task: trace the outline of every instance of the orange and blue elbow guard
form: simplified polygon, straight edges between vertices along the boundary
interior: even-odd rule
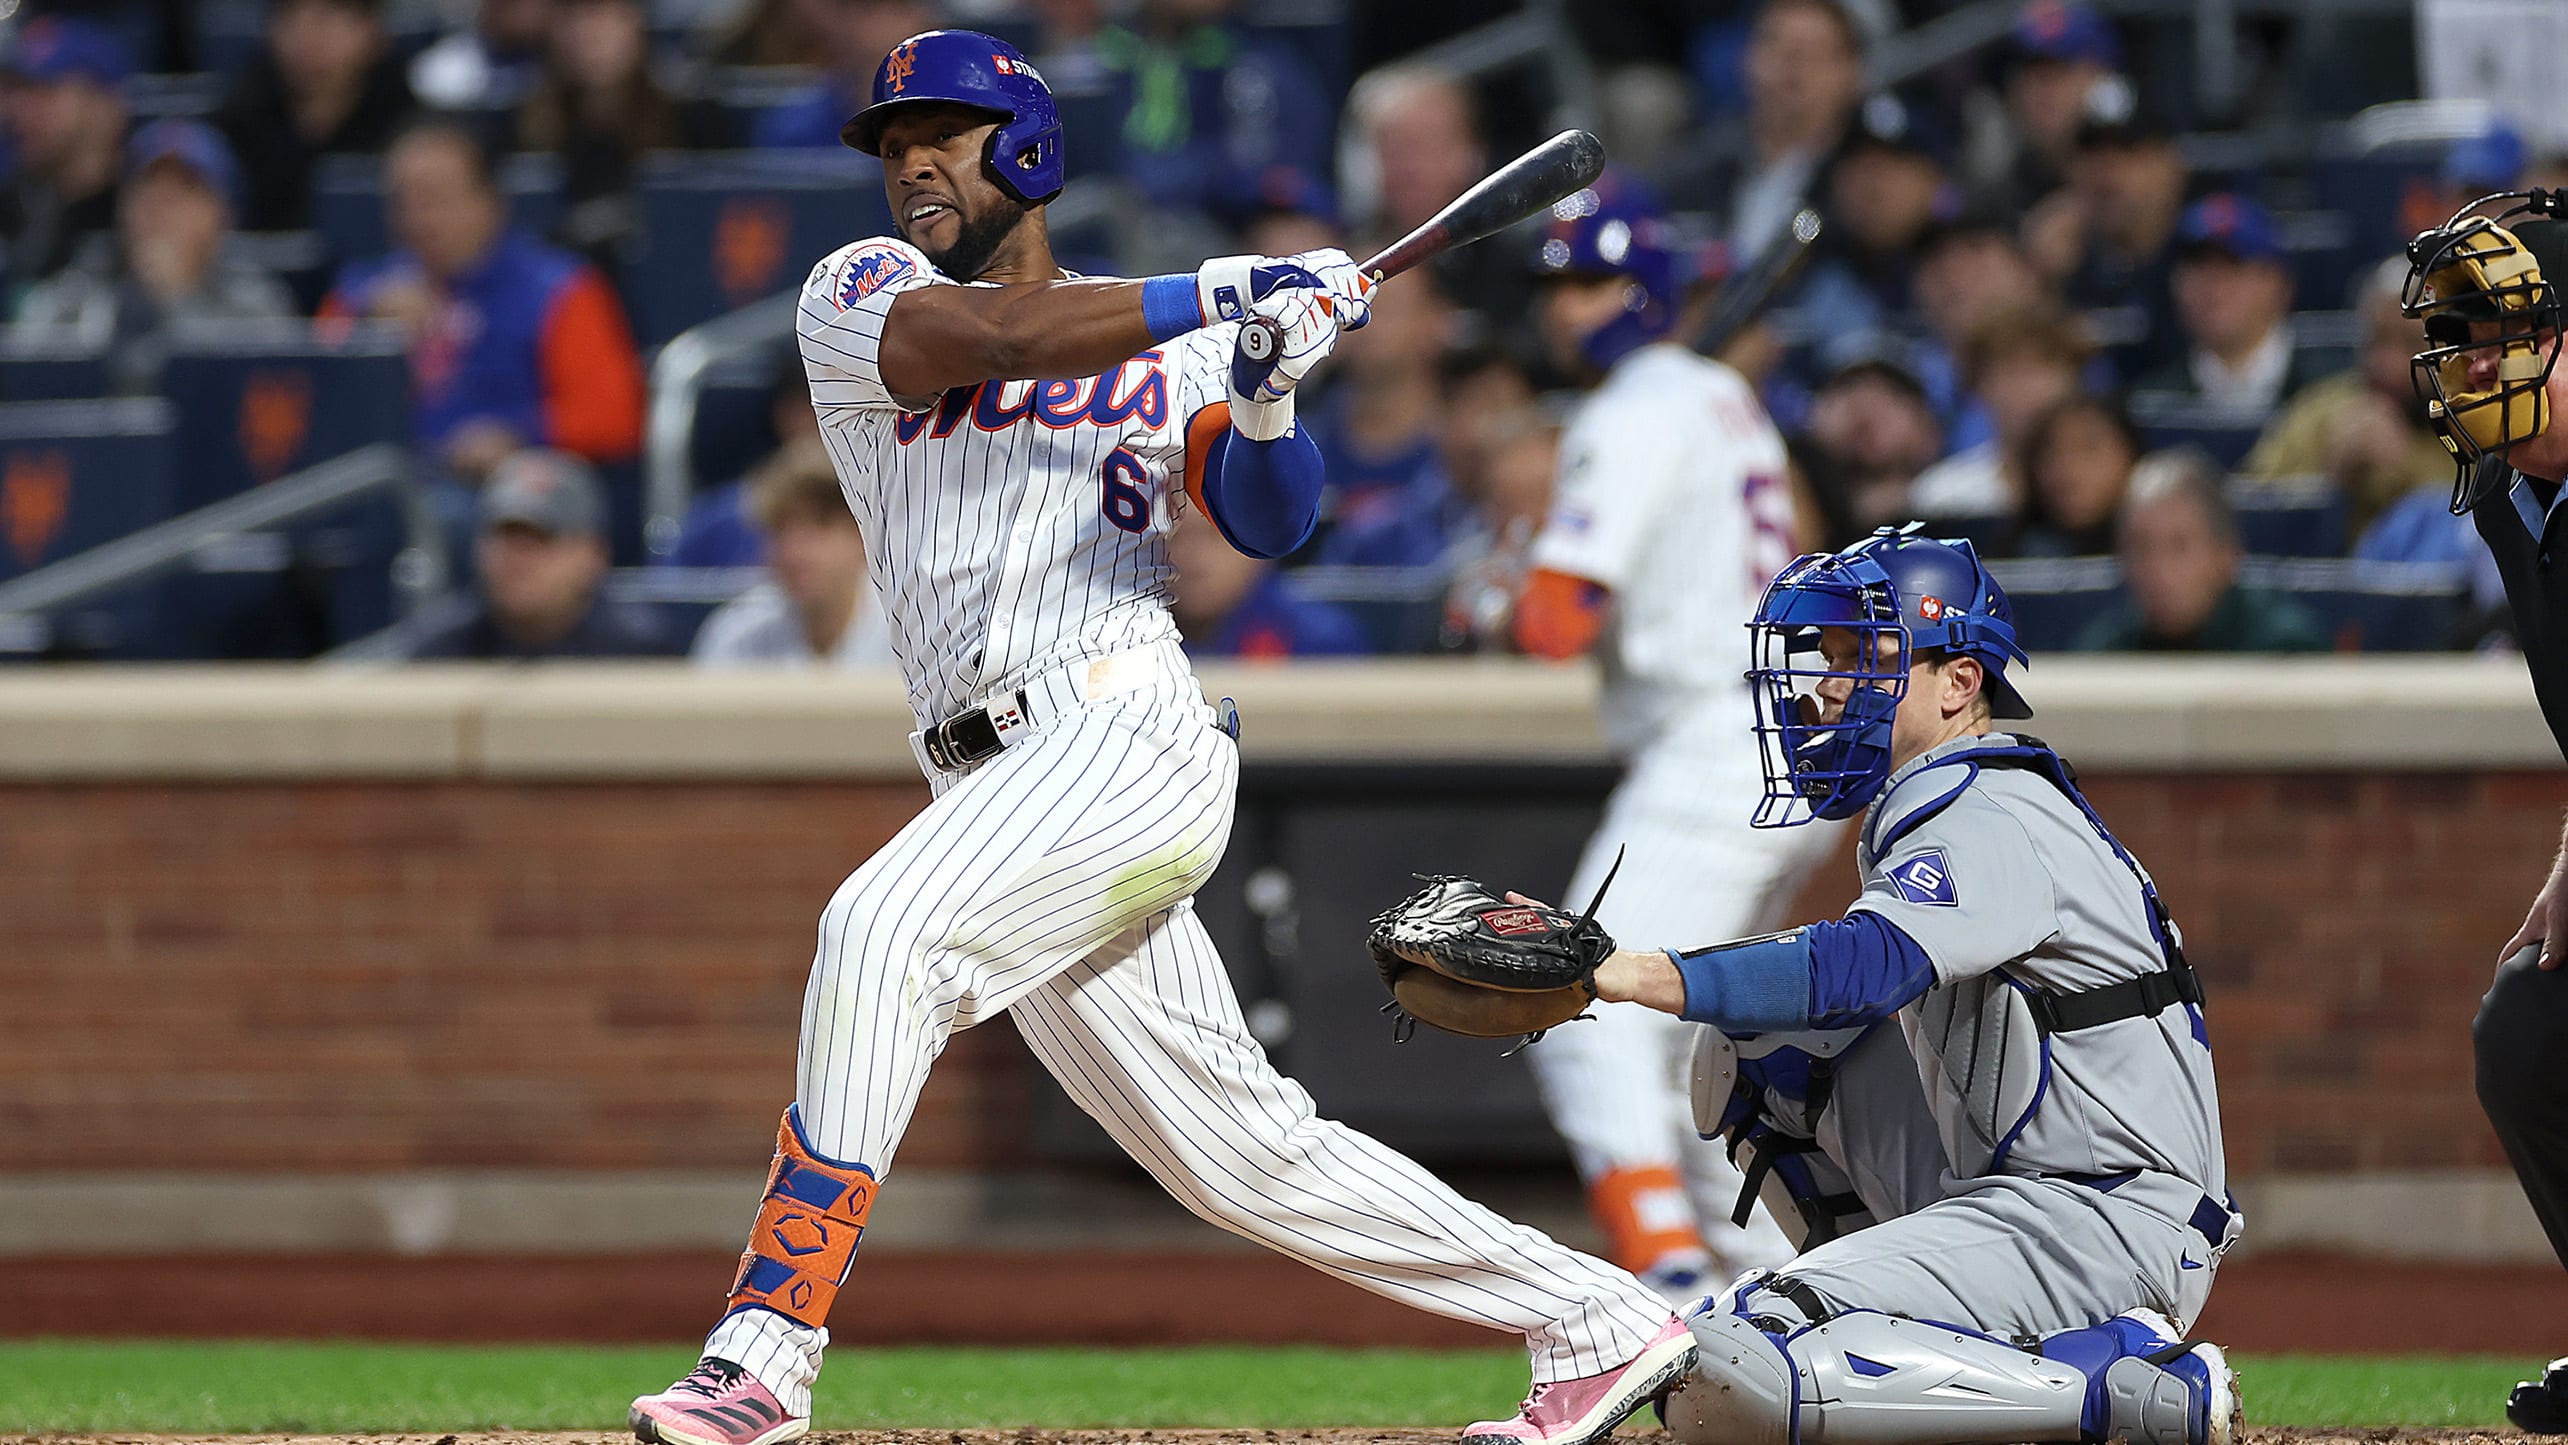
[[[747,1308],[767,1308],[812,1328],[825,1325],[834,1299],[851,1269],[879,1185],[871,1170],[862,1165],[827,1162],[815,1155],[802,1138],[798,1106],[789,1106],[781,1121],[776,1152],[755,1225],[726,1302],[725,1316]]]

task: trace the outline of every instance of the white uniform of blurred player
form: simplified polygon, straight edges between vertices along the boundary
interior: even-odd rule
[[[1519,646],[1541,656],[1600,655],[1606,738],[1629,768],[1561,901],[1583,908],[1621,856],[1625,859],[1598,917],[1618,937],[1735,937],[1777,927],[1803,880],[1835,844],[1833,826],[1777,837],[1749,827],[1762,787],[1754,738],[1745,723],[1746,626],[1767,583],[1798,551],[1783,442],[1744,377],[1667,339],[1675,303],[1674,267],[1648,203],[1611,179],[1559,205],[1539,255],[1543,331],[1559,365],[1603,378],[1574,414],[1563,439],[1558,484],[1514,621]],[[1793,1249],[1761,1205],[1734,1223],[1743,1180],[1718,1143],[1695,1132],[1683,1082],[1692,1033],[1678,1018],[1630,1005],[1598,1005],[1590,1018],[1552,1031],[1528,1051],[1549,1115],[1570,1146],[1616,1260],[1680,1302],[1746,1269],[1781,1264]]]
[[[1341,251],[1214,260],[1195,274],[1126,282],[1067,278],[1052,257],[1042,208],[1062,187],[1059,116],[1040,77],[1011,46],[977,32],[940,30],[893,47],[848,141],[881,158],[900,236],[854,242],[822,261],[802,291],[797,332],[825,442],[862,529],[920,731],[912,737],[935,799],[844,883],[823,912],[805,1005],[796,1091],[739,1273],[695,1371],[632,1407],[636,1435],[661,1445],[771,1445],[805,1431],[831,1311],[930,1068],[952,1033],[1007,1012],[1045,1068],[1169,1191],[1205,1219],[1380,1295],[1527,1337],[1536,1386],[1517,1417],[1472,1425],[1463,1438],[1491,1445],[1588,1445],[1683,1375],[1695,1352],[1690,1334],[1638,1280],[1463,1199],[1412,1162],[1314,1113],[1308,1093],[1277,1074],[1248,1030],[1191,896],[1219,862],[1231,824],[1238,755],[1185,662],[1170,615],[1166,536],[1181,493],[1245,553],[1279,556],[1309,536],[1322,483],[1318,449],[1294,424],[1291,390],[1368,311],[1371,285]],[[1275,321],[1281,338],[1266,367],[1234,362],[1240,319]]]

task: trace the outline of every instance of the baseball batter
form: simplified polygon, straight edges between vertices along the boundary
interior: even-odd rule
[[[1567,426],[1553,505],[1536,543],[1515,629],[1523,651],[1556,658],[1596,651],[1605,667],[1604,729],[1628,768],[1570,883],[1566,901],[1583,906],[1621,856],[1623,869],[1597,915],[1618,936],[1728,938],[1777,927],[1800,884],[1836,841],[1834,824],[1789,835],[1782,846],[1747,825],[1762,788],[1740,680],[1740,632],[1767,584],[1797,551],[1784,444],[1747,382],[1733,370],[1668,339],[1678,300],[1677,272],[1653,204],[1629,184],[1611,176],[1560,203],[1537,255],[1542,329],[1556,366],[1596,381]],[[1549,1032],[1527,1052],[1550,1117],[1569,1145],[1616,1261],[1680,1303],[1750,1267],[1780,1265],[1792,1247],[1761,1206],[1734,1220],[1743,1184],[1722,1143],[1694,1130],[1683,1078],[1693,1032],[1678,1019],[1635,1006],[1598,1006],[1588,1021]]]
[[[1756,613],[1757,664],[1749,674],[1769,786],[1761,824],[1864,815],[1858,850],[1864,893],[1843,920],[1696,950],[1615,953],[1594,973],[1595,990],[1708,1025],[1696,1069],[1701,1127],[1742,1134],[1804,1205],[1818,1244],[1780,1271],[1752,1275],[1690,1310],[1701,1362],[1665,1406],[1670,1428],[1691,1445],[1994,1445],[2010,1441],[2140,1441],[2155,1445],[2231,1445],[2240,1432],[2234,1381],[2218,1347],[2183,1339],[2241,1222],[2228,1196],[2201,990],[2151,880],[2082,797],[2066,764],[2035,739],[1995,731],[1995,719],[2030,715],[2006,669],[2024,660],[2005,597],[1966,544],[1931,541],[1911,528],[1793,563]]]
[[[1179,1199],[1207,1220],[1387,1297],[1527,1336],[1536,1386],[1516,1418],[1472,1426],[1466,1439],[1586,1445],[1683,1374],[1693,1338],[1640,1281],[1466,1201],[1396,1153],[1315,1115],[1307,1093],[1275,1072],[1250,1034],[1190,897],[1221,857],[1231,823],[1237,754],[1186,666],[1170,616],[1166,533],[1181,489],[1238,549],[1264,557],[1291,551],[1311,530],[1321,480],[1316,447],[1294,426],[1292,389],[1367,312],[1370,284],[1341,252],[1212,260],[1197,273],[1131,282],[1067,278],[1051,259],[1043,207],[1063,186],[1060,119],[1041,77],[1011,45],[972,31],[930,31],[891,50],[845,139],[881,159],[898,235],[847,245],[816,267],[801,297],[799,331],[814,404],[846,497],[859,519],[920,730],[912,738],[935,801],[841,886],[822,916],[802,1024],[797,1088],[739,1273],[695,1371],[631,1409],[637,1437],[686,1445],[762,1445],[804,1432],[830,1311],[929,1069],[950,1035],[1006,1011],[1063,1087]],[[1271,372],[1234,365],[1235,321],[1254,313],[1276,321],[1283,339]]]

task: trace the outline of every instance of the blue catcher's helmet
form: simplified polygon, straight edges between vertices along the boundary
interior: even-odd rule
[[[1767,828],[1856,815],[1874,800],[1891,772],[1892,719],[1905,693],[1916,652],[1938,650],[1973,657],[1984,667],[1983,689],[1997,718],[2027,718],[2032,712],[2005,672],[2007,663],[2030,661],[2016,637],[2010,603],[1968,541],[1931,539],[1913,522],[1903,529],[1886,527],[1842,551],[1801,556],[1771,582],[1750,626],[1754,664],[1748,674],[1767,791],[1751,822]],[[1854,633],[1852,666],[1833,669],[1818,651],[1823,627]],[[1830,681],[1853,684],[1841,712],[1829,721],[1819,686]],[[1884,636],[1897,642],[1887,653],[1879,645]]]
[[[970,30],[950,29],[924,32],[894,46],[877,69],[869,105],[847,122],[841,133],[845,145],[879,157],[883,127],[903,107],[929,103],[959,104],[989,113],[1001,121],[989,140],[984,160],[999,188],[1027,206],[1048,202],[1062,190],[1066,177],[1058,107],[1042,76],[1016,47],[994,36]]]
[[[1536,277],[1626,278],[1624,310],[1582,341],[1581,349],[1588,363],[1603,371],[1634,349],[1668,335],[1675,323],[1680,287],[1677,258],[1670,249],[1664,219],[1656,199],[1637,183],[1609,172],[1592,185],[1556,202],[1533,264]]]

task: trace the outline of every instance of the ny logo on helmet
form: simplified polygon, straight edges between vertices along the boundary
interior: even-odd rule
[[[914,75],[916,41],[911,39],[894,48],[886,58],[884,80],[893,94],[904,92],[908,80]]]

